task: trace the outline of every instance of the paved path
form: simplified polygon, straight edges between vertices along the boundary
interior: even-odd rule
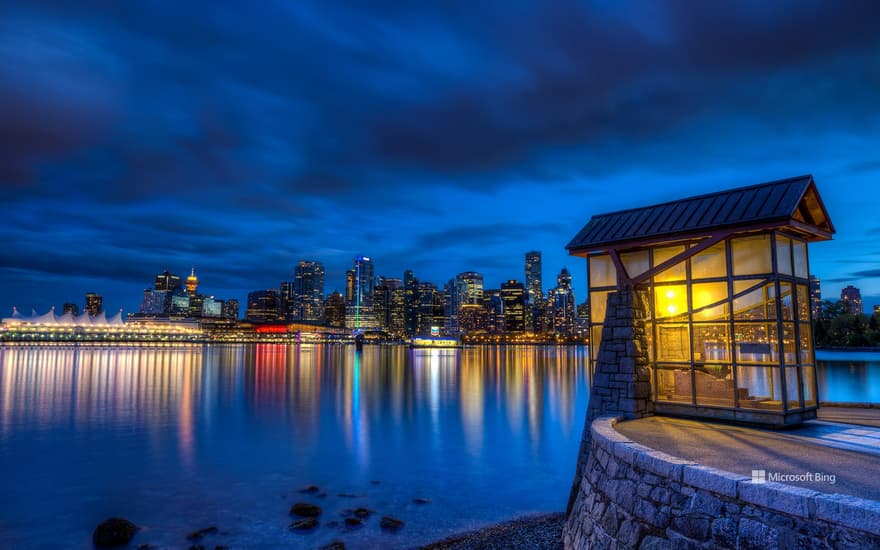
[[[649,418],[619,423],[616,427],[620,433],[639,443],[671,455],[750,477],[752,470],[764,470],[768,473],[797,474],[812,473],[815,480],[787,483],[829,493],[839,493],[880,501],[880,429],[820,421],[807,422],[802,427],[785,431],[765,430],[710,422],[660,417]],[[835,483],[817,480],[816,474],[834,475]]]

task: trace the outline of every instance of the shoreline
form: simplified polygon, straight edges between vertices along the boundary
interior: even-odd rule
[[[514,519],[491,525],[484,528],[457,534],[420,547],[420,550],[465,550],[527,548],[531,550],[559,550],[563,549],[562,532],[566,517],[564,512],[553,513],[522,516]]]

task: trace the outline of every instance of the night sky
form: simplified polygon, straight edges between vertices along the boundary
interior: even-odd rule
[[[327,266],[326,291],[344,287],[344,272],[358,253],[373,256],[377,275],[400,277],[405,268],[439,285],[462,270],[482,271],[489,289],[510,278],[524,279],[524,252],[543,250],[545,292],[565,264],[573,273],[577,300],[584,300],[584,260],[568,257],[563,247],[593,214],[812,172],[838,232],[834,241],[811,246],[812,271],[822,278],[824,295],[834,297],[846,283],[860,286],[869,306],[880,299],[880,2],[737,2],[738,8],[723,9],[720,2],[439,2],[434,10],[419,2],[378,2],[370,10],[330,2],[249,2],[236,12],[210,2],[59,2],[5,1],[0,16],[0,201],[4,214],[0,252],[0,314],[83,301],[85,291],[102,292],[108,312],[137,310],[142,292],[165,267],[184,276],[195,265],[203,293],[244,300],[248,290],[277,287],[299,259],[316,259]]]

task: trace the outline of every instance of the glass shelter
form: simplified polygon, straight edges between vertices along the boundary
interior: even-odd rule
[[[779,425],[796,423],[815,417],[818,402],[808,285],[809,273],[807,243],[830,239],[834,230],[811,176],[804,176],[637,209],[595,216],[568,246],[570,253],[587,258],[589,289],[591,362],[595,363],[600,347],[608,293],[624,288],[637,289],[646,313],[647,348],[652,370],[653,400],[657,413],[718,418]]]

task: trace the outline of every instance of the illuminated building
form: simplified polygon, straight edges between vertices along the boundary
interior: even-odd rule
[[[219,318],[223,317],[223,312],[224,302],[221,300],[216,300],[213,296],[209,296],[203,298],[202,307],[200,314],[201,317],[215,318]]]
[[[96,316],[103,311],[103,300],[102,296],[91,292],[86,294],[85,301],[84,312],[86,312],[92,317]]]
[[[873,306],[873,315],[878,316],[876,315],[880,315],[880,304]]]
[[[71,303],[63,303],[63,314],[71,313],[74,317],[75,316],[79,315],[79,308],[77,304]]]
[[[190,301],[191,297],[184,291],[182,289],[178,289],[171,297],[170,308],[170,315],[177,317],[185,317],[189,316],[190,310]]]
[[[557,287],[548,292],[547,310],[550,317],[551,330],[559,335],[570,336],[574,333],[575,317],[575,298],[571,284],[571,276],[567,268],[563,268],[557,278]]]
[[[324,323],[329,326],[340,328],[346,326],[346,306],[344,297],[339,291],[335,291],[326,298],[323,306],[324,314]]]
[[[643,299],[648,320],[644,321],[652,379],[654,410],[659,413],[700,416],[776,424],[794,424],[816,416],[817,388],[810,308],[807,243],[831,239],[834,229],[811,176],[803,176],[641,208],[594,216],[567,246],[571,254],[587,258],[591,328],[591,354],[594,365],[602,344],[607,298],[613,292],[635,290]]]
[[[504,331],[504,309],[502,299],[502,294],[500,289],[487,289],[483,291],[483,306],[486,313],[486,330],[492,333],[497,334]]]
[[[266,290],[259,290],[249,293],[246,314],[247,321],[260,322],[278,321],[280,317],[280,299],[278,291],[271,289]]]
[[[294,282],[291,281],[287,282],[282,282],[280,288],[280,296],[279,294],[281,316],[286,320],[293,320],[295,315],[296,306],[294,288]]]
[[[346,328],[361,329],[376,328],[377,324],[373,309],[373,300],[375,287],[374,268],[371,258],[364,256],[357,256],[354,261],[354,267],[347,272],[346,287]]]
[[[155,277],[154,289],[159,292],[172,292],[181,288],[182,288],[182,280],[180,276],[171,273],[167,270],[162,271],[164,272]]]
[[[542,274],[542,256],[540,251],[532,251],[525,254],[525,277],[528,302],[534,304],[543,299]]]
[[[296,320],[303,320],[316,321],[322,318],[325,270],[322,262],[302,260],[298,263],[295,269],[295,274],[293,290],[293,307],[292,318]]]
[[[523,284],[515,280],[510,280],[501,284],[501,296],[503,312],[504,332],[509,333],[521,333],[525,331],[525,289]]]
[[[486,310],[482,304],[461,304],[459,312],[459,321],[461,334],[466,335],[488,331],[488,326]]]
[[[144,290],[141,305],[139,312],[148,315],[159,315],[165,312],[166,299],[168,293],[163,291],[157,291],[149,288]]]
[[[400,337],[406,335],[405,322],[405,289],[401,286],[391,289],[390,294],[389,331],[394,335]]]
[[[863,315],[864,312],[862,299],[860,289],[851,285],[849,285],[841,290],[840,296],[845,312],[849,314],[858,316]]]
[[[418,284],[419,310],[419,324],[417,334],[425,336],[430,335],[432,331],[432,327],[443,326],[445,321],[442,292],[441,294],[433,283],[424,282]]]
[[[820,280],[816,275],[810,275],[809,280],[809,287],[812,318],[813,320],[817,320],[821,318],[822,310],[821,306],[822,298]]]
[[[227,299],[223,304],[223,311],[222,316],[226,319],[233,319],[237,320],[239,316],[239,301],[236,299]]]
[[[187,277],[185,284],[186,289],[189,294],[195,294],[199,285],[199,281],[195,274],[194,268],[193,266],[190,276]]]
[[[406,270],[404,273],[403,283],[404,293],[404,328],[406,336],[412,336],[418,333],[420,322],[419,316],[420,314],[420,302],[418,294],[418,285],[419,281],[411,270]]]
[[[481,303],[483,296],[483,278],[482,274],[475,272],[463,272],[458,274],[455,278],[451,295],[451,302],[449,310],[449,319],[447,324],[449,332],[454,335],[462,333],[459,326],[459,316],[461,304],[477,304]]]

